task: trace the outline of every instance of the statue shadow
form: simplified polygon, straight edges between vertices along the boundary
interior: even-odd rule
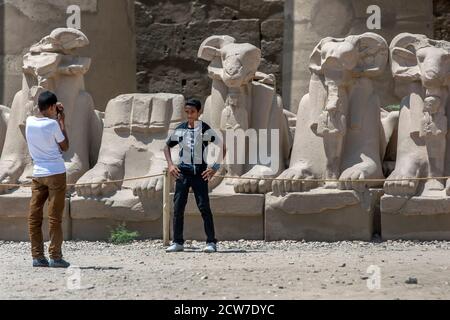
[[[220,254],[239,253],[258,253],[265,252],[265,250],[255,250],[235,249],[227,249],[221,250],[219,249],[216,253]],[[200,247],[185,247],[184,250],[185,253],[196,253],[205,254]]]
[[[15,193],[16,192],[22,188],[18,187],[13,187],[15,188],[8,189],[4,191],[2,195],[11,195]]]
[[[114,271],[121,270],[124,268],[122,267],[105,267],[91,266],[87,266],[85,267],[80,267],[81,270],[86,270],[103,271]]]

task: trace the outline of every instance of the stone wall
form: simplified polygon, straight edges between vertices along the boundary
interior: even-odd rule
[[[262,48],[263,59],[260,71],[276,74],[278,94],[282,92],[283,38],[287,38],[284,10],[288,15],[290,0],[172,0],[165,1],[150,0],[135,1],[137,44],[137,83],[139,92],[167,92],[178,93],[203,99],[209,94],[210,82],[206,75],[207,62],[197,59],[196,54],[201,41],[212,34],[229,34],[235,37],[241,42],[247,41]],[[91,56],[94,60],[91,72],[87,75],[87,88],[94,94],[97,108],[102,110],[110,98],[121,93],[134,91],[135,85],[129,70],[133,73],[134,58],[124,61],[126,56],[133,56],[134,39],[130,35],[133,31],[132,26],[127,25],[132,9],[122,10],[128,11],[121,19],[111,18],[111,12],[121,12],[105,6],[118,5],[119,1],[99,1],[99,5],[88,7],[91,3],[97,3],[97,0],[77,0],[69,3],[83,3],[83,30],[87,33],[91,41],[91,47],[83,53]],[[8,30],[8,21],[12,21],[10,28],[16,29],[19,24],[23,32],[0,32],[0,63],[2,67],[0,71],[0,103],[10,105],[13,95],[20,86],[20,58],[27,46],[39,39],[53,28],[64,24],[65,13],[59,0],[32,0],[33,3],[48,3],[54,7],[52,19],[48,20],[44,27],[21,22],[29,20],[8,11],[8,7],[0,6],[0,21],[6,23],[4,31]],[[450,2],[446,0],[433,0],[434,22],[434,38],[450,40]],[[127,35],[117,37],[114,48],[111,48],[111,34],[121,34],[115,30],[126,30]],[[33,8],[38,6],[29,6],[24,9],[24,17]],[[286,107],[290,107],[289,94],[284,97]],[[20,48],[11,47],[12,42],[23,44]],[[96,59],[110,55],[114,59]],[[99,17],[95,10],[99,11],[105,17]],[[111,31],[111,21],[115,21],[113,30]],[[101,48],[105,48],[110,53],[105,53]],[[3,16],[8,12],[8,20]],[[109,89],[98,90],[102,86]],[[296,101],[292,109],[296,110]],[[285,68],[284,75],[288,74]]]
[[[179,0],[158,1],[154,0],[141,0],[135,2],[137,39],[137,80],[139,92],[166,92],[183,94],[187,97],[197,97],[203,101],[210,93],[211,82],[207,76],[207,62],[197,59],[197,52],[201,42],[209,36],[226,34],[235,37],[238,42],[248,42],[261,48],[263,59],[260,71],[275,74],[278,82],[278,92],[281,93],[281,76],[284,0],[199,0],[195,1]]]
[[[283,11],[285,11],[287,22],[294,8],[290,4],[295,0],[199,0],[195,1],[181,0],[158,1],[154,0],[135,1],[137,25],[138,69],[137,78],[139,92],[173,92],[204,99],[209,93],[210,82],[205,73],[207,62],[196,59],[196,52],[202,40],[210,35],[226,33],[236,37],[239,42],[247,41],[261,47],[263,54],[262,71],[275,74],[277,78],[277,92],[282,93],[283,37],[289,37],[289,30],[285,30]],[[450,40],[450,2],[446,0],[434,0],[434,38]],[[289,91],[285,91],[286,97],[284,97],[286,107],[296,110],[300,93],[291,100]],[[391,6],[394,13],[404,5]],[[304,77],[307,84],[308,72],[303,72],[299,77]],[[398,29],[403,31],[409,28],[406,23]],[[308,11],[308,4],[299,9],[304,12]],[[304,50],[306,55],[310,54],[311,45]],[[379,3],[391,3],[395,1],[375,1]],[[319,0],[305,1],[305,3],[321,2]],[[393,21],[393,16],[387,16],[388,22]],[[284,75],[289,77],[289,71],[285,68]],[[416,6],[415,11],[423,10],[420,6]],[[394,103],[392,98],[385,103]],[[334,28],[331,33],[340,32]],[[392,35],[388,35],[388,42]],[[302,91],[307,89],[306,84]]]
[[[434,24],[434,35],[436,39],[440,39],[450,41],[450,0],[434,0],[434,17],[435,15]]]

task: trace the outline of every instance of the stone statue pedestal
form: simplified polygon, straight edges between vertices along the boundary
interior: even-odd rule
[[[29,208],[31,197],[31,188],[21,188],[11,192],[0,196],[0,240],[11,241],[29,241],[28,222]],[[62,224],[64,240],[69,240],[72,238],[71,231],[71,221],[69,213],[69,199],[66,199],[65,207]],[[49,240],[48,232],[49,232],[48,224],[47,203],[44,208],[43,233],[45,242]]]
[[[265,214],[265,241],[288,240],[327,241],[360,240],[367,241],[372,239],[374,228],[374,219],[377,209],[376,205],[383,192],[379,189],[371,189],[363,195],[351,190],[336,190],[319,188],[306,192],[289,193],[282,197],[275,196],[271,193],[266,195]]]
[[[111,230],[115,229],[120,223],[125,223],[128,230],[139,232],[139,239],[148,238],[162,238],[163,225],[162,222],[162,197],[154,199],[145,199],[143,203],[139,198],[133,196],[132,190],[128,189],[122,189],[112,196],[104,200],[95,198],[87,198],[76,196],[71,199],[72,237],[74,239],[93,241],[105,240],[109,239]]]
[[[381,198],[381,216],[382,238],[386,240],[390,239],[419,240],[427,241],[436,240],[450,240],[450,197],[445,195],[445,191],[440,195],[426,197],[422,196],[415,196],[411,198],[386,195]]]
[[[216,234],[216,238],[220,241],[230,241],[243,239],[250,240],[264,240],[264,195],[260,194],[245,194],[214,192],[210,194],[210,203],[213,214]],[[185,217],[184,238],[188,240],[198,240],[203,241],[207,239],[204,230],[203,220],[197,206],[195,199],[194,194],[190,192],[185,211]],[[173,194],[171,194],[171,204],[173,213]],[[172,229],[172,221],[171,223],[171,231]],[[171,233],[171,240],[173,238]]]

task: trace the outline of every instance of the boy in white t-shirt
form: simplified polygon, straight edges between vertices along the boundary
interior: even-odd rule
[[[67,268],[70,264],[62,259],[62,244],[63,240],[62,223],[62,217],[65,205],[66,181],[66,170],[62,153],[68,150],[69,142],[65,128],[65,116],[63,106],[57,102],[57,97],[52,93],[47,91],[40,94],[38,103],[40,115],[28,117],[26,123],[26,137],[29,151],[33,161],[32,197],[30,202],[29,229],[33,261],[33,267],[44,267]],[[48,199],[48,210],[50,245],[49,249],[50,261],[45,257],[42,231],[43,213],[44,204]]]

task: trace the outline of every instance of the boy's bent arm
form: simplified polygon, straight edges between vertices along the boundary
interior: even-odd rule
[[[227,149],[226,144],[227,143],[223,142],[222,158],[223,163],[224,162],[226,155]]]
[[[58,115],[58,119],[57,121],[60,128],[65,138],[65,140],[60,143],[59,144],[60,147],[63,152],[64,152],[68,151],[69,147],[69,140],[68,135],[66,131],[65,124],[65,116],[64,112],[62,112]]]
[[[69,150],[69,141],[67,133],[65,129],[61,129],[62,132],[65,138],[65,140],[63,142],[59,143],[59,145],[62,151],[65,152]]]
[[[166,160],[168,164],[168,166],[174,165],[173,164],[173,163],[171,155],[170,148],[166,145],[164,148],[164,155]]]
[[[166,160],[168,164],[168,168],[169,172],[173,177],[178,178],[180,173],[180,171],[178,167],[174,165],[172,160],[170,148],[167,144],[164,148],[164,153]]]

